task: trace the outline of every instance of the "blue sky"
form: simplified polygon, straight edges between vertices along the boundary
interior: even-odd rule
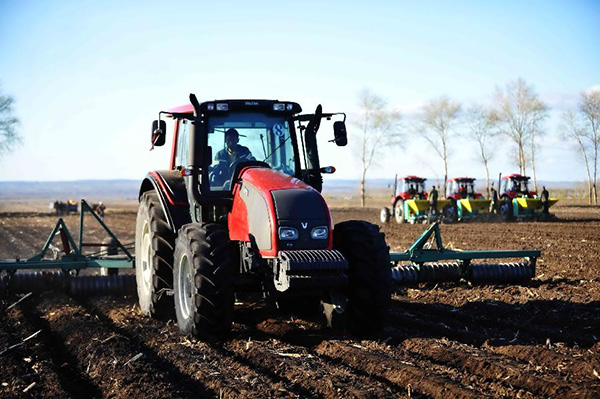
[[[548,133],[539,153],[538,180],[584,180],[584,170],[571,146],[557,137],[556,124],[561,111],[574,106],[579,92],[600,84],[600,1],[569,1],[375,2],[198,2],[65,1],[0,1],[0,83],[3,92],[14,95],[24,144],[0,160],[0,180],[63,180],[121,178],[141,179],[148,170],[165,168],[170,154],[166,146],[149,153],[150,126],[158,111],[185,103],[191,91],[202,100],[218,98],[274,98],[297,101],[309,112],[320,102],[326,111],[356,112],[357,92],[366,87],[387,99],[390,105],[404,111],[409,121],[422,103],[445,94],[467,105],[474,102],[489,102],[495,88],[520,77],[528,81],[553,110],[545,126]],[[423,142],[407,127],[404,149],[388,150],[368,175],[383,178],[396,174],[420,174],[432,177],[443,175],[441,164]],[[326,124],[320,133],[323,163],[337,166],[336,178],[358,178],[361,169],[350,147],[338,148],[324,142],[333,134]],[[450,175],[485,175],[468,140],[458,138],[452,146]],[[492,164],[492,173],[515,171],[509,145],[502,144]]]

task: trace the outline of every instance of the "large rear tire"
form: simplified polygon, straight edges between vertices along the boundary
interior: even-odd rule
[[[233,319],[234,307],[236,255],[237,247],[234,242],[230,241],[226,229],[219,224],[206,224],[192,223],[184,226],[180,229],[175,246],[174,288],[175,310],[179,328],[182,333],[210,341],[222,340],[230,332]]]
[[[173,314],[173,300],[170,294],[172,290],[174,235],[167,222],[156,193],[151,191],[143,194],[140,200],[136,222],[136,235],[135,239],[136,257],[136,277],[138,297],[141,310],[144,314],[158,318],[171,318]]]
[[[383,329],[391,300],[392,280],[389,251],[384,234],[379,231],[379,227],[370,223],[362,221],[346,221],[336,225],[333,234],[334,248],[340,251],[349,262],[349,278],[348,301],[346,312],[348,313],[348,327],[351,332],[358,335],[363,335],[377,332]]]

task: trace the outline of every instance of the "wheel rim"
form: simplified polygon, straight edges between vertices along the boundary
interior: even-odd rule
[[[403,217],[402,207],[400,203],[399,203],[395,206],[394,211],[394,212],[396,220],[398,223],[402,221]]]
[[[148,221],[146,221],[143,226],[142,233],[141,263],[142,267],[142,276],[144,284],[148,287],[150,285],[152,277],[152,267],[151,260],[152,256],[151,253],[152,249],[151,240]]]
[[[178,285],[179,285],[178,296],[179,307],[183,318],[188,319],[191,313],[192,301],[192,275],[188,257],[184,253],[181,257],[178,263],[179,274]]]
[[[381,210],[380,215],[380,221],[384,223],[388,221],[388,212],[385,208]]]

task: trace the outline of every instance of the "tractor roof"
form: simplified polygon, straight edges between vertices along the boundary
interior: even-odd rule
[[[409,181],[421,183],[426,181],[428,179],[420,177],[411,175],[399,178],[398,177],[398,181]]]
[[[207,112],[212,112],[219,113],[229,111],[249,111],[258,110],[263,111],[288,113],[296,114],[301,112],[302,110],[300,105],[293,102],[273,100],[217,100],[204,102],[200,104],[201,109]],[[178,114],[193,114],[194,110],[193,105],[190,103],[173,108],[168,111],[172,116]],[[276,103],[284,106],[281,110],[275,110],[274,107]],[[221,110],[219,109],[219,105],[226,104],[228,108]],[[216,110],[215,109],[215,104],[217,105]]]
[[[456,178],[451,178],[446,181],[451,182],[456,181],[458,182],[471,183],[475,181],[476,180],[475,178],[467,177],[454,177]]]
[[[510,174],[512,175],[503,176],[502,179],[505,180],[509,179],[512,180],[520,180],[518,181],[525,180],[529,180],[530,178],[530,177],[518,174]]]

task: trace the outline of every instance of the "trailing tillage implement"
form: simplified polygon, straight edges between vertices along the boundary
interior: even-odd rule
[[[400,253],[390,253],[390,260],[393,264],[392,275],[395,282],[399,284],[411,284],[425,282],[457,281],[463,278],[470,282],[478,284],[485,283],[525,283],[535,277],[536,260],[541,256],[541,250],[467,251],[447,249],[443,245],[439,226],[436,222],[416,240],[407,251]],[[483,259],[509,259],[514,261],[498,263],[474,263]],[[525,260],[515,261],[513,260],[518,258],[522,258]]]
[[[135,293],[135,275],[118,275],[118,269],[134,269],[134,257],[129,251],[132,245],[123,245],[101,219],[92,209],[86,201],[82,199],[79,228],[79,239],[77,245],[62,218],[59,219],[40,252],[29,259],[10,259],[0,260],[0,294],[7,291],[12,293],[35,292],[50,290],[60,290],[68,292],[73,295],[104,295],[113,294],[118,295]],[[111,239],[101,243],[84,242],[84,219],[85,213],[89,213],[100,225]],[[102,275],[79,275],[81,271],[87,269],[99,269]],[[100,247],[100,250],[89,254],[84,254],[85,247]],[[53,244],[56,237],[60,237],[62,251]],[[122,251],[122,255],[112,254]],[[27,270],[29,272],[17,272]]]

